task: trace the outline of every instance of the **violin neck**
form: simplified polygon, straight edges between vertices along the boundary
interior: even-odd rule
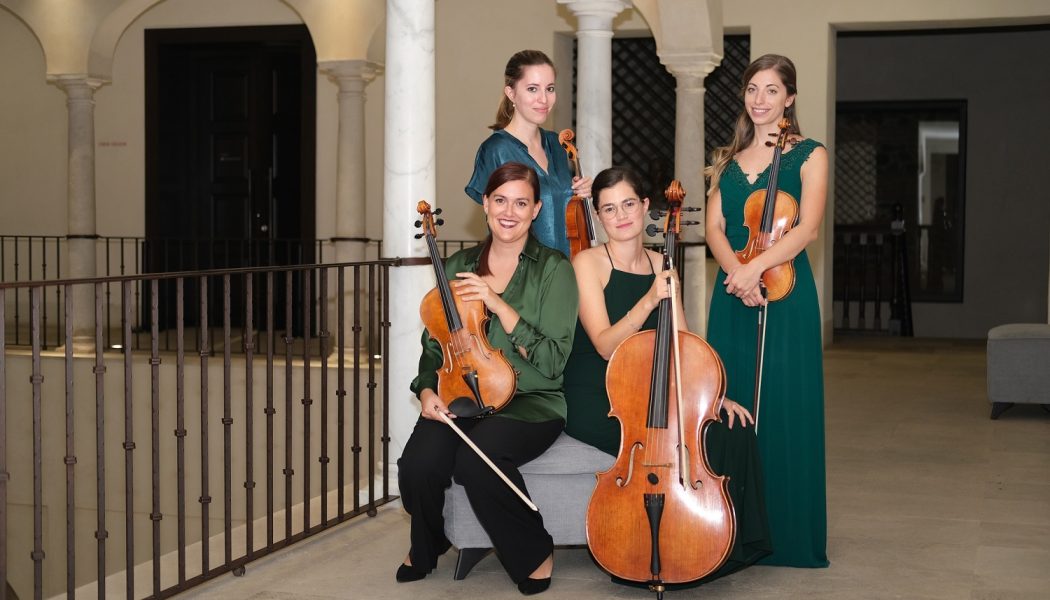
[[[590,242],[591,247],[595,246],[597,242],[597,238],[594,225],[594,219],[592,216],[589,199],[581,198],[582,205],[588,238]]]
[[[449,332],[455,332],[462,329],[463,325],[455,303],[451,289],[437,245],[436,240],[433,234],[427,233],[426,238],[432,264],[435,271],[436,284],[445,314]]]
[[[770,169],[769,177],[766,190],[766,201],[763,208],[761,230],[767,233],[771,232],[773,227],[775,207],[775,202],[778,186],[778,178],[782,152],[781,147],[778,145],[774,147],[774,153]]]

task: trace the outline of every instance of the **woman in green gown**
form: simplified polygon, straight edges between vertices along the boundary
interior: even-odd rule
[[[825,208],[828,165],[827,152],[819,142],[801,137],[796,116],[796,71],[789,58],[766,54],[747,67],[742,79],[743,111],[739,117],[732,143],[713,152],[712,165],[704,172],[711,178],[706,227],[707,242],[720,267],[711,301],[708,340],[724,361],[727,377],[727,394],[755,412],[773,551],[761,564],[803,567],[826,567],[826,504],[821,323],[813,276],[804,247],[816,239]],[[744,224],[744,202],[753,191],[766,189],[774,149],[765,143],[776,139],[780,119],[790,120],[788,143],[781,157],[778,188],[799,200],[799,222],[768,250],[745,265],[734,255],[748,240],[748,230]],[[754,406],[757,340],[757,307],[765,302],[759,284],[760,275],[770,267],[792,260],[796,274],[795,288],[785,299],[767,305],[763,376],[758,408]]]
[[[594,179],[592,202],[607,233],[608,243],[579,252],[573,260],[579,293],[580,309],[574,343],[564,374],[564,386],[568,407],[565,433],[616,456],[621,442],[620,422],[609,417],[610,405],[605,386],[605,375],[609,357],[623,340],[641,330],[656,329],[659,302],[668,296],[668,281],[676,278],[674,271],[663,269],[663,255],[643,248],[643,234],[648,203],[637,175],[627,168],[614,167],[603,171]],[[726,563],[702,582],[739,570],[769,553],[770,547],[756,442],[749,412],[728,398],[723,403],[723,420],[708,426],[706,446],[709,463],[716,473],[729,476],[730,493],[737,516],[736,544]],[[678,321],[682,330],[688,327],[682,306],[678,302]]]

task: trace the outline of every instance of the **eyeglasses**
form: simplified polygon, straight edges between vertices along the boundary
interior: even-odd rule
[[[631,198],[625,200],[618,205],[613,203],[606,204],[599,207],[598,211],[601,216],[605,218],[614,218],[621,208],[626,215],[630,215],[638,211],[641,208],[642,202],[636,199]]]

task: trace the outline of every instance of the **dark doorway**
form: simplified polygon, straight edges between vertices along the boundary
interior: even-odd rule
[[[283,26],[147,30],[145,34],[146,130],[146,241],[143,262],[149,273],[310,263],[314,260],[315,206],[314,190],[315,154],[316,56],[307,28],[300,26]],[[231,279],[231,317],[234,324],[242,323],[244,289],[239,276]],[[209,323],[221,324],[223,306],[221,282],[209,285]],[[200,322],[196,284],[187,281],[186,324]],[[161,294],[162,306],[173,306],[174,288],[168,285]],[[173,325],[174,311],[161,309],[164,325]]]

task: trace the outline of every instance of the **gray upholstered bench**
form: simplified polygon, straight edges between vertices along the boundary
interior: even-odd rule
[[[585,523],[587,506],[596,483],[595,472],[608,470],[616,459],[609,455],[562,433],[551,447],[544,454],[520,468],[530,497],[540,510],[546,528],[553,538],[555,545],[586,545]],[[462,486],[454,483],[445,493],[444,515],[446,537],[460,551],[453,578],[462,580],[469,572],[491,549],[491,540],[475,517]]]
[[[996,419],[1008,408],[1017,403],[1027,403],[1042,404],[1044,408],[1050,407],[1050,324],[1008,324],[992,328],[988,333],[987,348],[987,379],[988,397],[992,405],[991,418]]]

